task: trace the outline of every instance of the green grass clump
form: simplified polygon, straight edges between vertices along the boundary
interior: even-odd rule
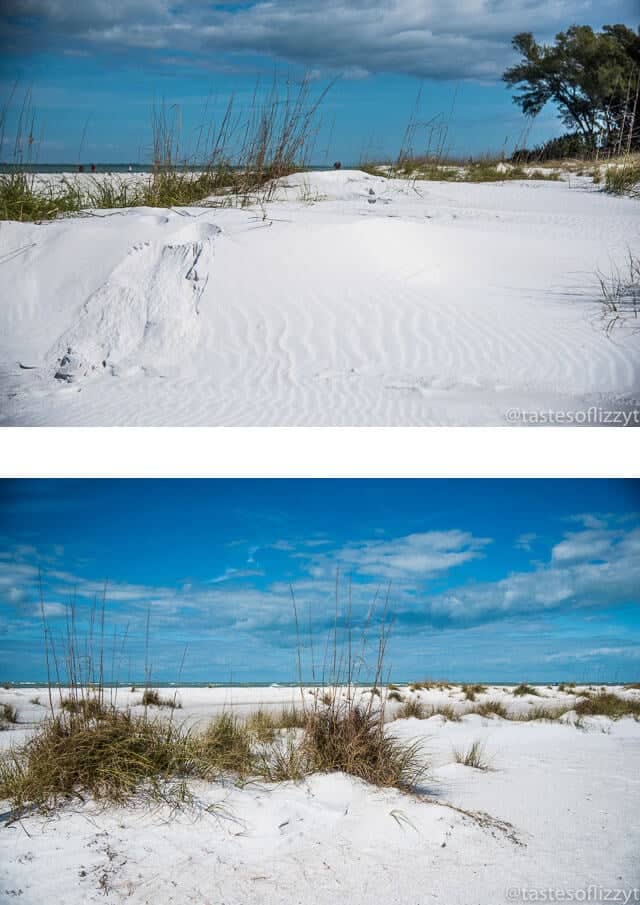
[[[29,804],[47,808],[67,799],[89,795],[98,800],[126,802],[144,785],[151,795],[162,799],[164,781],[187,774],[190,766],[187,739],[173,726],[164,722],[153,721],[109,708],[94,719],[66,713],[53,717],[20,749],[8,752],[0,762],[0,797],[9,799],[14,807],[19,808]]]
[[[470,685],[462,685],[462,691],[464,694],[466,699],[471,701],[475,701],[476,694],[486,693],[486,686],[479,684],[474,684]]]
[[[430,716],[438,715],[442,716],[445,720],[453,722],[461,722],[461,715],[456,712],[452,705],[443,705],[436,708],[434,707],[431,712]]]
[[[485,771],[489,770],[489,762],[485,757],[485,748],[484,744],[480,739],[476,739],[471,744],[468,749],[464,750],[460,749],[454,749],[454,756],[457,763],[480,770]]]
[[[304,728],[307,718],[305,712],[298,708],[293,706],[289,707],[283,707],[274,717],[274,724],[277,729],[289,729]]]
[[[559,719],[567,712],[567,707],[547,707],[539,705],[531,708],[524,713],[517,715],[516,720],[520,722],[539,721],[555,721]]]
[[[233,715],[227,712],[223,712],[211,721],[202,734],[192,738],[190,747],[192,756],[197,768],[197,773],[204,778],[214,778],[223,773],[234,773],[241,777],[246,777],[256,769],[256,762],[252,745],[252,732],[248,726]]]
[[[574,709],[579,716],[605,716],[615,720],[626,716],[630,716],[640,720],[640,700],[629,700],[610,692],[600,692],[584,698],[575,703]]]
[[[608,167],[605,172],[604,185],[604,191],[611,194],[620,195],[640,196],[640,161],[633,160],[618,167]]]
[[[272,714],[264,709],[261,708],[248,716],[246,720],[246,727],[250,734],[255,737],[258,741],[267,743],[274,740],[276,729],[276,723]]]
[[[351,705],[336,705],[326,710],[318,710],[309,715],[301,748],[308,772],[325,772],[342,771],[378,786],[388,787],[409,788],[415,785],[426,770],[418,743],[408,745],[386,734],[381,713]]]
[[[527,684],[521,684],[514,688],[512,692],[514,696],[523,696],[528,695],[539,696],[538,691],[533,687]]]
[[[142,695],[141,704],[145,706],[165,707],[173,709],[181,709],[181,705],[175,698],[165,698],[161,697],[158,691],[154,689],[145,689]]]
[[[427,715],[424,705],[419,700],[407,700],[397,713],[396,718],[401,719],[415,718],[418,719],[425,719]]]
[[[0,706],[0,725],[3,723],[8,723],[13,724],[17,723],[17,709],[12,705],[3,702]]]
[[[52,185],[48,187],[36,186],[35,180],[23,171],[0,175],[0,219],[19,221],[47,221],[65,214],[78,212],[82,206],[82,199],[80,193],[76,188],[65,181],[57,188]]]
[[[509,719],[509,714],[505,707],[500,701],[494,700],[490,700],[476,705],[472,712],[484,717],[498,716],[504,719]]]
[[[103,703],[98,697],[92,695],[87,697],[75,695],[61,698],[60,705],[61,709],[68,714],[77,715],[81,715],[87,718],[97,718],[103,715],[105,708]]]

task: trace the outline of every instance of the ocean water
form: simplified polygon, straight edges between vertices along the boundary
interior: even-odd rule
[[[79,166],[83,167],[83,173],[107,173],[120,174],[129,172],[138,173],[150,173],[154,170],[152,164],[130,163],[63,163],[47,164],[38,162],[26,164],[0,163],[0,173],[8,174],[17,170],[29,173],[58,174],[79,172]],[[304,170],[317,171],[331,169],[333,164],[329,163],[322,165],[313,165],[305,166]],[[186,166],[176,165],[176,169],[194,170],[205,169],[206,165],[190,164]],[[346,169],[352,166],[345,164],[341,164]],[[94,166],[95,170],[90,169]]]

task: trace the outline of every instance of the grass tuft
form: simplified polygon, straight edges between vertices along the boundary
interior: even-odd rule
[[[528,695],[539,696],[538,691],[533,687],[527,684],[521,684],[514,688],[512,692],[514,696],[523,696]]]
[[[499,700],[490,700],[476,705],[472,712],[484,717],[490,717],[497,716],[504,719],[508,719],[509,715],[505,706]]]
[[[475,701],[476,694],[486,693],[486,687],[480,684],[474,684],[470,685],[462,685],[462,691],[465,695],[466,700]]]
[[[313,772],[341,771],[360,778],[377,786],[405,788],[412,788],[426,772],[426,766],[423,760],[419,743],[407,744],[386,734],[381,711],[375,712],[367,708],[337,703],[327,710],[318,710],[309,715],[301,748],[309,770]]]
[[[145,689],[140,703],[146,707],[150,706],[159,707],[165,707],[173,709],[181,709],[181,705],[175,698],[165,698],[161,697],[158,691],[154,689]]]
[[[489,762],[485,756],[485,746],[481,739],[475,739],[467,750],[454,749],[454,756],[457,763],[480,770],[485,771],[489,770]]]
[[[574,709],[579,716],[605,716],[611,719],[616,720],[626,716],[633,716],[636,720],[640,719],[640,701],[626,699],[618,695],[608,692],[600,692],[580,700],[575,704]]]
[[[640,197],[640,162],[637,160],[629,160],[621,165],[608,167],[606,170],[604,178],[604,191],[616,195],[628,195],[632,197]]]
[[[109,708],[94,718],[64,712],[48,720],[37,733],[20,749],[9,751],[0,762],[0,797],[9,799],[17,809],[31,803],[47,809],[68,798],[90,795],[99,800],[124,802],[131,798],[144,783],[151,796],[165,798],[164,782],[188,771],[189,762],[185,737],[171,724],[149,720]]]
[[[405,702],[397,713],[396,718],[401,719],[415,718],[418,719],[425,719],[427,715],[424,705],[418,700],[413,699]]]
[[[452,705],[443,705],[436,708],[434,707],[430,714],[431,716],[438,715],[442,716],[445,720],[453,722],[461,722],[461,715],[455,711]]]
[[[243,778],[255,771],[256,764],[252,746],[252,732],[247,725],[228,712],[223,712],[210,722],[202,734],[192,738],[190,747],[191,755],[197,767],[197,774],[204,778],[211,779],[225,773],[234,773]]]
[[[4,723],[13,724],[17,723],[17,709],[13,705],[5,703],[0,703],[0,725]]]

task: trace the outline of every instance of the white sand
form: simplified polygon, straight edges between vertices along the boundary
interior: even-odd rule
[[[509,888],[552,889],[565,891],[624,889],[639,885],[637,856],[640,842],[640,723],[632,720],[585,719],[582,730],[567,723],[517,723],[469,714],[458,723],[444,722],[441,717],[392,721],[388,730],[406,738],[423,738],[431,769],[422,791],[430,800],[392,790],[377,790],[342,774],[319,775],[299,784],[231,786],[194,784],[201,808],[179,814],[139,807],[98,809],[91,801],[64,808],[48,818],[31,816],[0,829],[0,899],[31,905],[47,902],[75,905],[87,902],[242,904],[253,903],[352,903],[365,905],[439,902],[443,905],[496,905],[507,901]],[[254,689],[178,689],[179,717],[193,723],[230,705],[244,713],[261,703],[274,707],[297,698],[300,692],[280,688]],[[542,702],[570,704],[574,697],[540,687],[540,697],[516,699],[503,687],[490,689],[477,700],[500,699],[514,712]],[[484,773],[455,763],[453,747],[465,748],[475,739],[483,739],[493,770]],[[20,721],[41,719],[46,709],[27,702],[36,695],[46,702],[45,690],[2,691],[0,700],[18,705]],[[461,712],[467,706],[459,690],[418,692],[425,704],[450,702]],[[3,747],[33,731],[23,724],[0,735]],[[139,694],[125,693],[122,702],[139,700]],[[640,692],[615,690],[619,693],[640,696]]]
[[[629,247],[639,250],[640,209],[634,200],[605,196],[584,180],[491,184],[411,183],[347,171],[299,175],[283,181],[274,201],[246,210],[192,209],[106,211],[40,225],[0,223],[0,423],[17,425],[504,424],[508,409],[574,411],[593,406],[630,411],[640,392],[640,333],[623,327],[609,340],[603,330],[596,272],[622,267]]]

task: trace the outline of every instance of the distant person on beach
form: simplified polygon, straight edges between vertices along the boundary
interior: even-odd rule
[[[83,171],[84,173],[84,166],[80,164],[79,166],[78,164],[78,172],[82,173]]]
[[[131,174],[132,170],[132,166],[130,165],[129,165],[128,170]]]
[[[91,172],[95,173],[96,171],[96,166],[95,164],[91,164]]]
[[[333,165],[334,169],[337,170],[341,169],[341,163],[340,161],[336,161]]]

